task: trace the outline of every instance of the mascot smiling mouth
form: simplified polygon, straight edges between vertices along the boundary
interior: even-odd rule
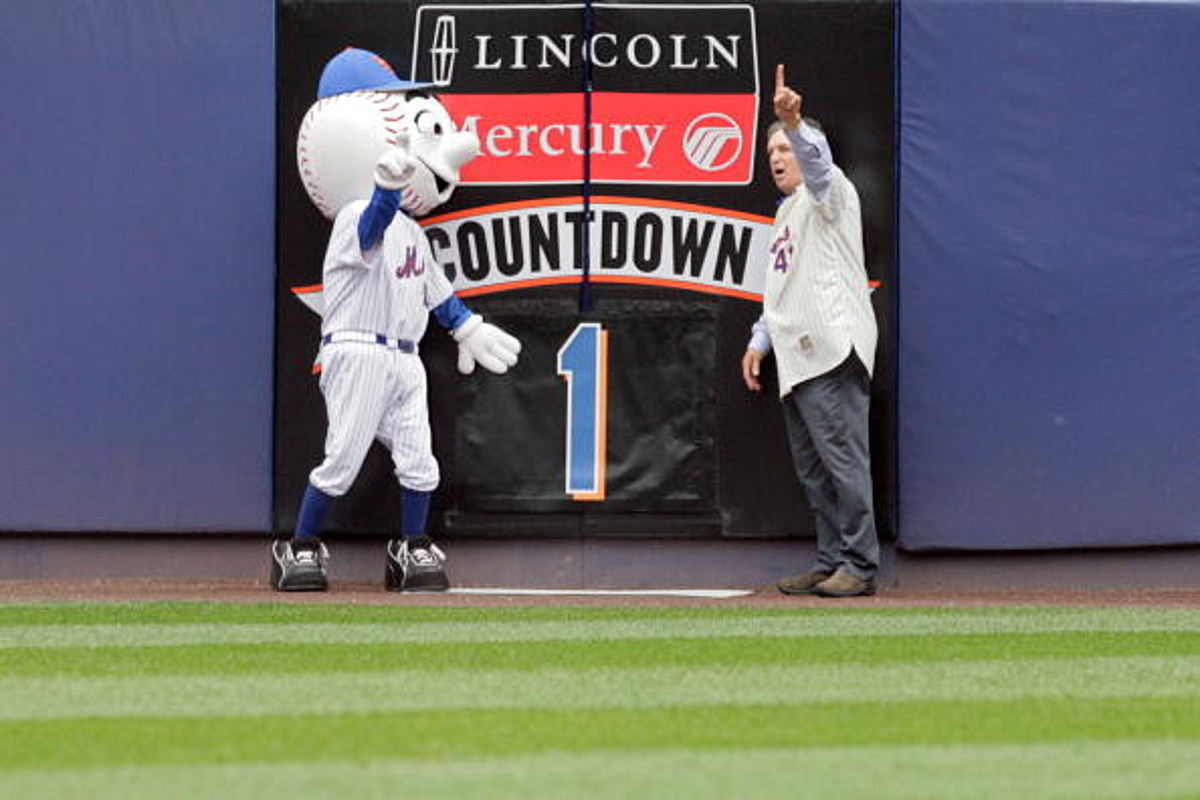
[[[414,161],[416,168],[409,185],[404,192],[402,207],[419,217],[448,201],[459,181],[461,169],[479,153],[479,139],[472,133],[458,130],[445,107],[434,97],[418,90],[403,93],[403,104],[392,146],[404,147]]]

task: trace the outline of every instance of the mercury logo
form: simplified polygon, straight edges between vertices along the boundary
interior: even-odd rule
[[[741,153],[743,141],[742,132],[734,120],[725,114],[709,113],[696,118],[689,124],[683,139],[683,146],[686,157],[696,167],[704,171],[713,172],[726,168],[736,160]]]
[[[456,40],[456,21],[453,15],[440,15],[436,19],[430,50],[432,82],[437,86],[444,87],[450,84],[453,74],[457,51]]]

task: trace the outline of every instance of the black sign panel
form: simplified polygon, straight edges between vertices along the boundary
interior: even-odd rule
[[[317,284],[329,226],[310,204],[294,171],[295,137],[325,61],[348,44],[377,52],[406,76],[433,82],[458,123],[479,135],[482,149],[449,204],[422,221],[438,261],[472,309],[520,336],[526,348],[520,365],[506,376],[456,374],[453,342],[433,324],[421,347],[430,377],[430,409],[443,481],[435,500],[437,534],[626,533],[746,536],[812,535],[812,521],[792,469],[772,374],[763,393],[752,396],[741,383],[739,362],[759,310],[766,245],[777,198],[762,156],[775,63],[786,63],[789,81],[805,95],[805,112],[820,119],[839,162],[862,199],[865,247],[881,334],[873,392],[872,439],[879,528],[890,535],[894,488],[894,353],[893,4],[889,2],[619,3],[556,3],[284,2],[279,11],[279,275],[277,344],[276,525],[289,529],[309,471],[321,458],[325,419],[321,397],[307,369],[315,352],[319,320],[292,296],[292,288]],[[330,516],[334,530],[390,533],[395,521],[395,485],[386,457],[373,452],[353,489]],[[590,402],[578,386],[605,383],[604,405]]]

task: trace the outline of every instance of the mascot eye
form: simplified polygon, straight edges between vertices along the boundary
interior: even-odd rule
[[[436,120],[434,115],[428,111],[420,111],[414,120],[414,125],[418,132],[429,134],[441,135],[443,131],[441,123]]]

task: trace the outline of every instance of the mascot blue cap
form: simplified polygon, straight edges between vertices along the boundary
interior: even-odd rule
[[[381,57],[372,52],[352,47],[348,47],[327,63],[320,78],[317,98],[322,99],[340,94],[362,90],[385,91],[408,91],[427,88],[434,84],[409,81],[398,78],[391,66]]]

